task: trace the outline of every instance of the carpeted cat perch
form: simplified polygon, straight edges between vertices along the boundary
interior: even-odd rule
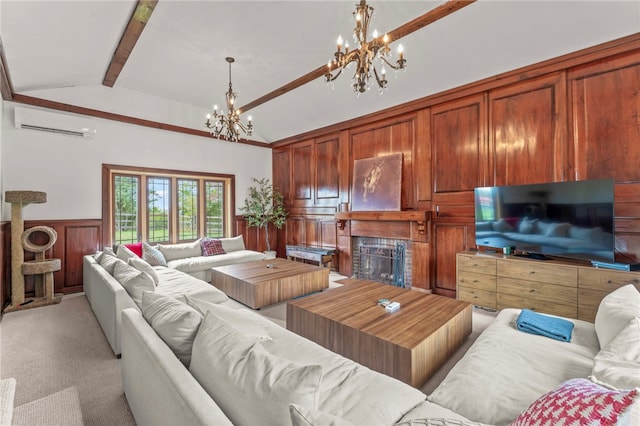
[[[61,259],[45,259],[45,252],[53,246],[58,238],[55,229],[45,226],[36,226],[24,231],[24,221],[22,215],[23,206],[33,203],[46,203],[46,193],[37,191],[5,191],[5,201],[11,204],[11,260],[12,299],[11,304],[5,308],[4,313],[30,308],[48,305],[61,302],[62,294],[54,294],[54,278],[53,273],[61,269]],[[35,283],[35,298],[25,299],[25,275],[37,275]],[[31,235],[42,232],[48,236],[48,242],[42,245],[34,244],[30,239]],[[35,253],[35,259],[30,261],[24,261],[24,250]]]

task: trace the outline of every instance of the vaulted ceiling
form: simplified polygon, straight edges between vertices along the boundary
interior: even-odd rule
[[[640,1],[519,0],[437,1],[368,1],[375,9],[372,27],[401,37],[399,41],[405,48],[408,69],[389,76],[388,90],[380,95],[375,87],[358,97],[350,87],[351,74],[344,72],[330,88],[324,81],[321,68],[332,58],[338,34],[350,40],[354,25],[352,15],[355,1],[205,1],[171,0],[148,1],[124,0],[83,0],[59,1],[1,0],[0,5],[0,31],[5,70],[9,75],[16,102],[37,99],[202,131],[205,116],[213,104],[223,105],[228,83],[227,55],[236,58],[232,68],[232,84],[244,113],[253,117],[255,141],[271,142],[367,114],[504,72],[640,31]]]

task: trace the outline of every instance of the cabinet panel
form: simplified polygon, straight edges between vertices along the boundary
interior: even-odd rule
[[[490,274],[495,276],[497,271],[497,264],[496,259],[485,257],[478,255],[463,255],[459,254],[457,258],[458,266],[459,270],[474,272],[472,273]]]
[[[440,294],[451,297],[455,297],[456,285],[456,253],[468,249],[467,244],[467,238],[469,226],[465,224],[446,224],[440,223],[434,225],[434,243],[435,249],[434,292]]]
[[[552,76],[491,91],[489,95],[490,109],[490,142],[494,152],[494,167],[495,185],[509,185],[564,180],[563,172],[567,154],[565,125],[566,115],[563,107],[566,103],[564,97],[564,86],[561,73]]]
[[[572,98],[573,144],[576,157],[576,179],[613,178],[619,182],[640,180],[640,150],[637,145],[640,140],[640,126],[637,121],[640,116],[640,53],[636,52],[608,66],[598,63],[590,67],[583,67],[568,75]]]
[[[497,260],[497,272],[498,276],[513,278],[520,280],[526,280],[543,282],[572,287],[577,287],[577,268],[574,266],[563,266],[556,263],[550,264],[546,264],[542,261],[529,261],[523,260],[521,261]]]
[[[312,179],[314,168],[312,161],[313,155],[313,141],[307,141],[302,143],[296,144],[292,147],[293,165],[293,174],[292,178],[293,182],[293,190],[294,204],[299,204],[301,200],[303,205],[312,204]]]
[[[539,300],[530,298],[526,295],[518,296],[508,294],[504,294],[497,292],[497,309],[500,310],[508,308],[514,308],[529,309],[533,311],[572,318],[577,318],[577,306],[561,305],[552,301],[544,300]]]
[[[438,166],[433,168],[433,179],[434,193],[471,190],[478,186],[484,186],[486,170],[486,109],[486,104],[483,95],[479,95],[432,108],[431,127],[431,138],[433,154],[432,161]]]
[[[56,283],[56,290],[60,289],[64,293],[78,292],[83,290],[83,256],[96,252],[99,247],[99,243],[101,226],[66,226],[64,229],[64,267],[65,271],[63,283]]]
[[[288,147],[281,149],[274,149],[272,157],[273,183],[273,187],[283,195],[285,207],[291,205],[292,200],[291,197],[291,178],[290,155],[290,151]]]
[[[498,293],[519,296],[526,295],[527,298],[550,302],[575,306],[577,298],[577,287],[571,287],[535,281],[531,281],[502,277],[498,277],[497,282],[497,289]]]
[[[483,290],[471,287],[459,286],[457,296],[459,300],[464,301],[480,306],[492,309],[496,309],[497,303],[496,292]]]
[[[339,171],[338,167],[339,145],[339,140],[337,136],[330,139],[316,142],[316,161],[317,165],[316,190],[316,197],[317,201],[328,199],[337,199],[339,196]],[[333,204],[336,205],[338,201],[334,201]]]

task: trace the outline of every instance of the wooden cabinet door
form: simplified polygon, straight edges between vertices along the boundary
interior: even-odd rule
[[[314,140],[310,140],[298,143],[292,145],[292,192],[293,200],[292,204],[298,206],[311,206],[314,202],[314,197],[313,178],[315,170],[315,164],[313,160],[314,156]]]
[[[566,143],[566,93],[563,75],[559,73],[550,76],[489,91],[490,119],[490,144],[492,148],[494,165],[493,172],[495,185],[511,185],[544,182],[563,181],[570,177],[567,158],[570,153]]]
[[[272,181],[274,189],[278,190],[283,195],[285,208],[292,204],[291,183],[291,169],[290,150],[288,146],[280,149],[274,149],[272,155],[272,169],[273,179]]]
[[[434,223],[434,239],[435,253],[433,289],[434,293],[456,298],[456,254],[468,249],[468,236],[471,228],[469,224],[463,223]]]
[[[569,84],[571,96],[573,139],[573,146],[576,158],[576,179],[614,178],[618,182],[640,182],[640,53],[636,53],[605,63],[597,63],[588,67],[583,67],[569,73]]]
[[[317,140],[315,148],[316,154],[316,177],[315,181],[316,205],[337,206],[340,196],[339,189],[339,138],[336,134],[331,136]]]
[[[486,136],[486,103],[483,95],[478,95],[446,103],[432,108],[431,119],[431,133],[433,172],[433,183],[434,193],[456,192],[473,190],[476,186],[484,186],[487,171]]]

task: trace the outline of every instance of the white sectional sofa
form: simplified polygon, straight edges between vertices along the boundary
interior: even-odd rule
[[[117,253],[110,249],[83,258],[83,285],[85,293],[112,349],[116,355],[120,355],[120,345],[121,311],[126,308],[139,309],[142,291],[151,290],[164,294],[176,296],[187,294],[215,303],[219,303],[228,300],[227,295],[210,285],[211,267],[263,259],[265,254],[245,249],[241,235],[237,237],[220,239],[225,253],[213,256],[202,256],[199,240],[193,243],[157,246],[157,250],[162,253],[162,263],[167,266],[152,266],[121,246],[116,249]],[[133,261],[136,265],[126,269],[122,264],[127,265]],[[116,264],[115,260],[119,260],[118,275],[115,269]],[[152,275],[153,284],[145,278]],[[202,280],[208,276],[209,280]]]
[[[613,408],[607,406],[601,411],[614,420],[609,424],[634,425],[640,420],[640,374],[640,294],[631,284],[612,293],[603,300],[594,324],[572,319],[574,327],[570,343],[518,331],[514,324],[520,311],[509,309],[502,311],[429,397],[408,385],[357,364],[283,328],[248,310],[232,310],[223,303],[211,304],[190,296],[174,299],[146,292],[141,309],[125,309],[122,314],[122,371],[125,394],[138,424],[241,424],[346,425],[406,425],[487,424],[506,425],[518,418],[516,424],[530,425],[539,416],[551,413],[563,416],[594,410],[593,395],[610,397],[620,403]],[[190,361],[184,364],[176,355],[174,338],[178,338],[181,349],[191,348]],[[571,403],[557,393],[571,392]],[[152,306],[161,302],[162,310]],[[611,386],[628,390],[611,390]]]

